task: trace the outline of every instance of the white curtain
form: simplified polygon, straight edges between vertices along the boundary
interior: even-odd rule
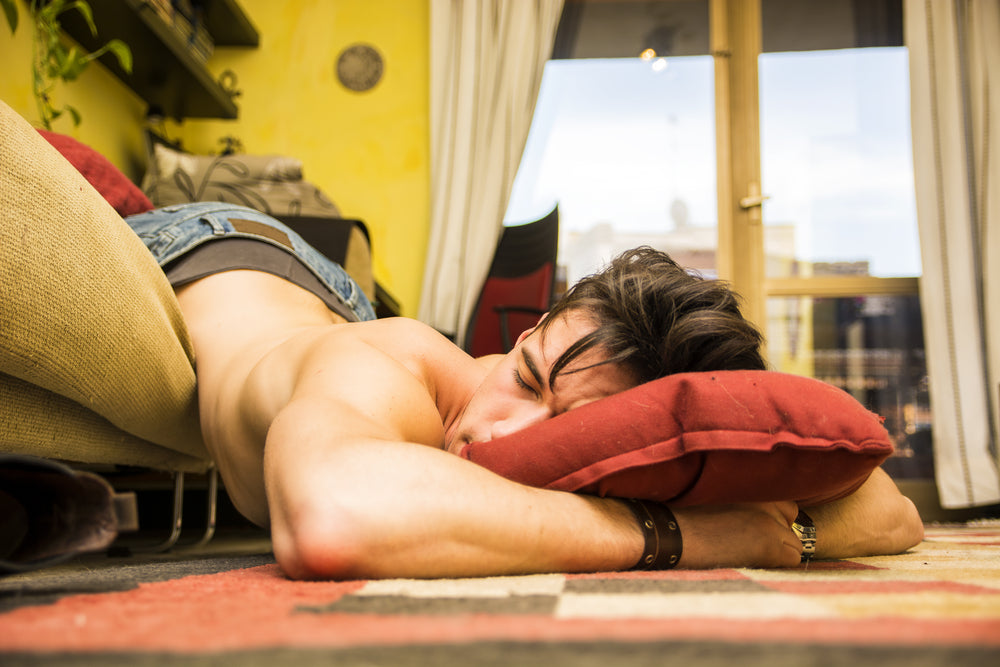
[[[564,0],[430,0],[430,93],[431,229],[418,318],[461,342],[500,236],[505,211],[527,137],[545,65],[550,56]]]
[[[906,0],[904,7],[905,37],[910,56],[913,142],[918,218],[923,267],[921,294],[929,377],[937,483],[942,506],[950,509],[1000,502],[997,453],[1000,390],[1000,114],[1000,0]]]

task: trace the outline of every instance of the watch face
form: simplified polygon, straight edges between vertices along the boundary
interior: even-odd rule
[[[372,46],[365,44],[355,44],[345,49],[339,56],[336,67],[338,79],[348,89],[359,92],[366,91],[374,87],[382,77],[384,66],[381,54]]]
[[[817,532],[814,524],[811,518],[803,512],[800,512],[791,526],[793,531],[800,540],[803,548],[802,555],[802,562],[807,562],[812,559],[816,551],[816,542]]]

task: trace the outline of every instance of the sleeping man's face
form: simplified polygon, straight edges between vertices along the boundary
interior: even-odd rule
[[[554,386],[550,386],[550,369],[568,347],[595,328],[594,323],[584,314],[570,310],[550,323],[544,330],[539,326],[523,333],[514,348],[490,372],[477,389],[461,415],[446,435],[446,449],[457,454],[466,443],[488,441],[508,435],[572,409],[624,390],[634,385],[630,375],[617,366],[606,364],[580,371],[573,372],[604,360],[604,350],[591,348],[558,373]]]

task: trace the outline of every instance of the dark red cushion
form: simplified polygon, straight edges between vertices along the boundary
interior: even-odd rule
[[[39,129],[39,133],[70,162],[122,217],[152,210],[153,205],[146,195],[106,158],[95,150],[69,136]]]
[[[824,503],[851,494],[893,452],[893,444],[881,420],[844,391],[815,379],[769,371],[728,371],[671,375],[581,407],[513,435],[488,442],[468,444],[459,454],[508,478],[535,487],[669,502],[677,506],[752,501],[794,500],[805,506]]]

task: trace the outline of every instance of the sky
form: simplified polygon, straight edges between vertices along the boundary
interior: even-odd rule
[[[531,131],[506,218],[508,225],[539,218],[558,201],[563,232],[584,232],[603,222],[624,233],[662,234],[683,225],[713,227],[717,224],[712,61],[707,55],[647,62],[637,59],[550,61],[547,65]],[[905,47],[764,54],[760,62],[761,132],[763,189],[769,197],[764,208],[765,225],[794,225],[795,256],[804,261],[868,261],[872,276],[920,276],[910,142],[907,58]]]

